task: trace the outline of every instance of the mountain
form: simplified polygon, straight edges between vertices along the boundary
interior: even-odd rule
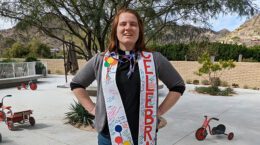
[[[4,30],[0,30],[0,49],[5,49],[11,47],[12,42],[14,42],[18,41],[26,44],[27,43],[31,41],[29,40],[36,39],[40,41],[40,42],[45,44],[49,46],[51,48],[58,48],[63,45],[62,44],[61,42],[46,35],[42,32],[37,29],[38,28],[31,27],[31,28],[24,31],[16,29],[16,25],[15,27],[8,29]]]
[[[223,36],[216,39],[215,41],[217,41],[225,43],[229,43],[234,44],[234,43],[238,44],[242,44],[248,46],[260,45],[260,14],[257,15],[248,20],[238,28],[231,32]]]
[[[256,45],[260,45],[260,14],[250,19],[243,24],[238,28],[231,32],[226,29],[221,30],[217,32],[210,29],[205,28],[201,28],[190,25],[179,25],[175,23],[169,26],[166,26],[164,30],[160,32],[157,38],[153,38],[162,44],[177,43],[188,43],[192,41],[201,41],[208,40],[212,42],[217,42],[237,44],[241,44],[249,46]],[[0,30],[0,56],[3,51],[3,49],[10,48],[13,43],[17,41],[27,44],[31,40],[37,38],[41,42],[48,45],[51,48],[61,48],[62,44],[61,42],[44,34],[44,33],[33,27],[30,28],[25,31],[18,30],[15,25],[12,29]],[[53,21],[50,25],[57,25],[57,21]],[[64,35],[63,33],[59,35]]]

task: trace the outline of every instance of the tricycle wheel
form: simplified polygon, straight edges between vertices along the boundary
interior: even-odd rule
[[[228,140],[232,140],[234,136],[234,133],[232,132],[228,134]]]
[[[6,117],[5,113],[2,111],[0,111],[0,122],[3,121],[5,121]]]
[[[8,129],[12,131],[13,129],[14,131],[14,126],[13,121],[8,121],[7,123]]]
[[[22,88],[27,89],[27,85],[25,83],[21,83]]]
[[[31,126],[34,126],[35,125],[35,121],[34,117],[29,117],[29,122]]]
[[[30,83],[30,89],[32,90],[36,90],[37,88],[37,84],[35,83]]]
[[[207,135],[207,131],[206,128],[200,127],[202,128],[197,129],[195,136],[197,140],[201,141],[205,139]]]

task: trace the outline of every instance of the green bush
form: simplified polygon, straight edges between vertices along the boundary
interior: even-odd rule
[[[147,46],[151,49],[149,50],[157,51],[161,53],[170,60],[188,60],[197,61],[199,56],[200,56],[205,52],[209,53],[209,55],[214,55],[215,57],[215,61],[224,60],[235,60],[237,61],[240,54],[242,54],[243,58],[243,61],[248,61],[252,62],[256,61],[260,62],[260,46],[247,47],[242,45],[232,44],[225,44],[218,42],[214,42],[212,43],[204,41],[206,42],[192,42],[188,44],[175,44],[159,45],[155,45]]]
[[[193,80],[193,84],[198,85],[199,84],[199,80]]]
[[[70,111],[70,112],[65,113],[66,115],[65,119],[68,121],[64,123],[68,123],[72,125],[77,125],[77,127],[81,127],[82,125],[87,126],[89,125],[93,127],[91,128],[94,128],[93,125],[94,116],[87,111],[86,110],[81,104],[75,101],[74,100],[74,104],[71,104],[70,109],[69,107]]]
[[[38,61],[36,57],[32,56],[28,56],[27,58],[26,56],[25,62],[29,62]]]
[[[12,62],[16,62],[16,60],[9,58],[5,58],[7,59],[3,59],[1,62],[7,63]]]
[[[219,89],[218,87],[214,87],[210,86],[211,87],[196,87],[195,90],[196,91],[199,93],[208,94],[215,96],[229,96],[235,93],[232,88],[227,88],[223,90]]]
[[[163,55],[169,60],[185,60],[185,56],[187,53],[188,49],[188,45],[186,44],[170,44],[166,45],[154,45],[148,46],[150,50],[158,51],[159,52]]]
[[[16,42],[12,45],[11,52],[12,57],[21,58],[26,57],[30,52],[29,48],[25,45],[19,42]]]
[[[38,61],[37,61],[35,66],[36,74],[43,74],[44,69],[46,69],[46,68],[42,62]]]

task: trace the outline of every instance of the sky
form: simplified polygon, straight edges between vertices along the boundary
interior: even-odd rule
[[[229,31],[233,31],[245,22],[248,19],[245,17],[241,17],[236,15],[238,14],[230,14],[226,15],[220,15],[216,18],[218,19],[210,19],[209,22],[212,26],[211,29],[215,31],[219,31],[223,29],[228,29]]]
[[[240,17],[236,14],[230,14],[226,15],[220,14],[217,17],[217,19],[210,19],[209,22],[212,26],[211,29],[215,31],[219,31],[225,28],[226,29],[230,30],[228,31],[232,31],[234,30],[244,23],[247,19],[246,17]],[[13,27],[16,24],[9,21],[5,20],[1,18],[0,19],[0,30],[3,29],[5,29]],[[255,0],[254,3],[258,5],[260,8],[260,0]]]
[[[211,30],[217,31],[221,30],[225,28],[231,31],[235,30],[237,28],[247,20],[247,18],[245,17],[240,17],[236,15],[238,14],[229,14],[229,15],[222,16],[224,15],[219,15],[217,19],[212,19],[209,21],[212,26]],[[12,27],[16,24],[15,23],[5,20],[4,20],[0,18],[0,29],[7,29]]]

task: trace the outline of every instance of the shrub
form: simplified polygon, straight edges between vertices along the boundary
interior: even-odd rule
[[[74,100],[74,104],[71,104],[70,109],[69,107],[70,111],[70,112],[65,113],[66,115],[65,119],[67,120],[66,124],[68,123],[72,125],[77,125],[77,127],[81,127],[82,125],[86,126],[90,126],[89,125],[93,128],[94,128],[93,125],[94,116],[87,111],[86,110],[81,104],[75,101]]]
[[[36,57],[32,56],[28,56],[27,58],[26,56],[25,62],[29,62],[38,61]]]
[[[207,80],[202,80],[202,82],[200,82],[204,85],[209,85],[211,83]]]
[[[220,86],[221,82],[219,77],[212,77],[214,78],[210,78],[211,85],[216,86]]]
[[[10,62],[16,62],[16,60],[9,58],[5,58],[7,59],[3,59],[1,62],[7,63]]]
[[[37,61],[35,66],[36,74],[43,74],[43,70],[46,69],[46,68],[42,62],[38,61]]]
[[[187,80],[186,81],[187,84],[192,84],[192,80],[189,79]]]
[[[199,84],[199,80],[193,80],[193,84],[198,85]]]
[[[239,85],[235,83],[232,83],[232,87],[237,88],[239,87]]]
[[[232,96],[230,95],[235,94],[234,90],[233,89],[228,87],[229,88],[224,89],[224,90],[219,92],[218,95],[223,96]]]
[[[209,94],[215,96],[229,96],[235,93],[232,88],[227,88],[223,90],[222,90],[217,87],[211,86],[209,87],[196,87],[195,89],[198,93]]]

